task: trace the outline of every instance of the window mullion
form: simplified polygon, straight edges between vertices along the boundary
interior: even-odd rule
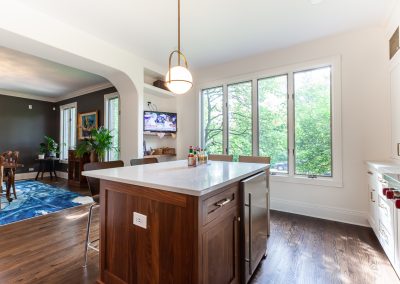
[[[294,134],[295,127],[294,106],[294,77],[293,72],[289,72],[288,75],[288,172],[289,176],[294,176],[294,165],[295,161],[294,150],[294,144],[295,139]]]
[[[258,112],[259,114],[258,107],[258,88],[257,84],[258,80],[253,78],[252,83],[252,155],[257,156],[259,156],[259,117]]]
[[[228,105],[228,89],[227,84],[224,84],[223,87],[223,154],[228,154],[228,142],[229,144],[228,137],[228,133],[229,129],[228,118],[229,114]]]

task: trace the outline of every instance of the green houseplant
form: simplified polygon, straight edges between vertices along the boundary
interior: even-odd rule
[[[40,143],[39,152],[40,153],[39,158],[44,158],[44,156],[51,157],[56,157],[56,156],[59,152],[59,146],[57,142],[52,138],[47,136],[44,136],[44,142]]]
[[[76,157],[83,157],[86,153],[90,154],[90,162],[104,161],[105,156],[106,152],[113,149],[118,151],[118,148],[113,146],[113,136],[110,130],[103,127],[99,127],[98,129],[93,129],[90,134],[89,138],[84,140],[77,145],[76,150]]]

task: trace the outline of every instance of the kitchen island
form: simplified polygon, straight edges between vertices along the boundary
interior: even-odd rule
[[[84,175],[100,179],[101,194],[100,267],[100,283],[240,283],[240,241],[239,226],[241,210],[240,181],[261,172],[268,171],[270,165],[262,164],[222,162],[212,161],[208,164],[189,168],[185,160],[138,166],[83,172]]]

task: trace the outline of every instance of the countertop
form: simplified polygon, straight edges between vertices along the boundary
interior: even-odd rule
[[[196,167],[187,167],[187,160],[180,160],[178,161],[164,162],[160,163],[109,169],[82,172],[83,175],[100,179],[153,188],[196,196],[201,196],[231,183],[236,182],[267,169],[269,165],[265,164],[212,161],[207,164],[200,165]]]
[[[382,174],[386,173],[393,174],[400,174],[400,162],[398,161],[366,161],[366,164],[371,167],[375,169],[377,171]]]

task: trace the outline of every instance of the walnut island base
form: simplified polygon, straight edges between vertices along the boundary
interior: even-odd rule
[[[101,199],[100,268],[100,278],[97,283],[183,283],[240,283],[240,202],[240,180],[266,170],[268,165],[221,162],[214,162],[194,168],[188,168],[185,160],[163,163],[88,172],[83,172],[86,176],[101,178]],[[134,212],[145,215],[147,220],[144,228],[133,224]]]

